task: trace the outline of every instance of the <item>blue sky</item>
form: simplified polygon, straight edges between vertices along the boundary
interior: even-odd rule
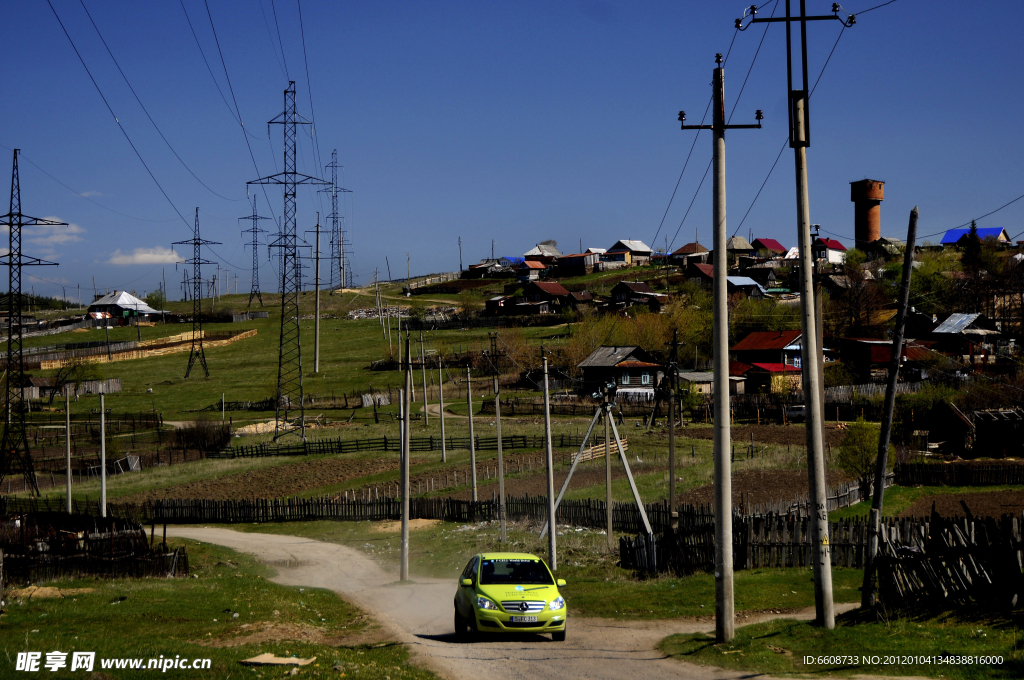
[[[299,170],[319,176],[336,147],[348,193],[343,204],[357,283],[369,282],[388,257],[394,277],[404,275],[408,253],[413,274],[458,269],[458,236],[462,236],[464,265],[489,255],[492,238],[499,254],[520,255],[540,240],[555,238],[565,252],[634,237],[657,247],[712,240],[710,177],[693,199],[711,154],[709,133],[701,133],[672,205],[661,223],[695,133],[679,130],[676,115],[681,108],[697,123],[709,99],[714,54],[732,49],[725,67],[727,108],[732,109],[762,38],[763,25],[735,35],[732,22],[744,9],[740,2],[351,2],[304,0],[305,60],[296,0],[208,1],[231,85],[230,91],[203,0],[182,0],[214,76],[208,71],[179,1],[84,3],[151,117],[186,164],[217,196],[194,179],[163,142],[126,86],[78,0],[50,0],[115,113],[174,206],[165,199],[107,110],[45,0],[7,5],[2,32],[6,55],[0,65],[7,105],[0,109],[0,179],[6,209],[12,147],[21,148],[22,207],[28,215],[59,218],[73,226],[26,234],[26,253],[60,262],[25,279],[41,294],[91,295],[93,276],[99,289],[153,290],[165,270],[172,299],[180,296],[181,268],[173,265],[172,242],[187,239],[198,206],[203,236],[222,243],[206,255],[239,276],[239,291],[249,288],[251,257],[236,218],[250,212],[246,182],[258,176],[234,114],[233,93],[261,176],[281,170],[282,130],[265,124],[281,111],[288,77],[296,82],[300,113],[315,120],[321,163],[317,164],[310,135],[300,132]],[[841,36],[838,21],[810,25],[810,69],[814,78],[836,47],[812,101],[812,145],[809,151],[811,218],[831,235],[853,241],[848,182],[867,177],[886,181],[882,234],[902,237],[911,207],[921,206],[920,234],[933,234],[977,217],[1022,194],[1022,55],[1015,4],[901,0],[864,14]],[[728,133],[728,228],[796,245],[792,152],[787,148],[741,228],[743,219],[787,136],[784,31],[775,24],[764,37],[733,122],[751,122],[756,108],[765,110],[764,129]],[[299,195],[298,229],[310,230],[330,203],[303,188]],[[1024,199],[980,223],[1024,232]],[[257,188],[260,214],[281,216],[281,190],[268,186],[269,205]],[[263,289],[277,290],[266,248],[259,249]],[[809,13],[828,13],[831,3],[808,0]],[[882,2],[867,0],[844,8],[855,13]]]

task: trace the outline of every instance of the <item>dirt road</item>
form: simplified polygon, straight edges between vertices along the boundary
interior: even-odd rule
[[[331,543],[298,537],[236,532],[228,529],[179,527],[167,530],[172,535],[212,543],[257,556],[278,570],[277,583],[325,588],[336,592],[373,614],[396,639],[406,644],[417,660],[441,676],[455,680],[477,680],[482,677],[504,680],[534,680],[539,677],[583,678],[590,680],[620,680],[625,677],[642,677],[646,680],[690,678],[697,680],[750,678],[749,674],[686,664],[664,658],[655,645],[668,634],[713,630],[713,623],[688,620],[631,622],[597,619],[570,618],[567,642],[555,643],[546,636],[523,636],[513,639],[464,643],[455,639],[452,619],[455,579],[418,579],[408,584],[399,584],[394,575],[357,550]],[[795,618],[813,618],[813,611],[805,611]]]

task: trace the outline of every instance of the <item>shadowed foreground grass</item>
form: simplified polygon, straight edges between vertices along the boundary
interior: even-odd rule
[[[996,615],[971,616],[952,613],[921,615],[906,614],[903,618],[881,617],[856,610],[838,617],[835,631],[826,631],[807,622],[777,620],[737,629],[735,638],[731,643],[716,644],[714,637],[702,634],[670,636],[661,642],[660,649],[667,655],[686,662],[775,675],[848,677],[865,675],[938,677],[967,680],[977,678],[1020,678],[1024,672],[1024,638],[1021,633],[1022,615],[1008,617]],[[953,663],[949,655],[970,655],[1002,657],[1002,663]],[[920,663],[906,657],[927,657],[931,663]]]
[[[0,619],[0,677],[16,677],[15,664],[18,652],[43,652],[68,652],[68,667],[52,677],[74,677],[82,673],[69,673],[71,651],[96,652],[95,678],[148,678],[161,671],[116,669],[103,676],[100,658],[155,658],[159,657],[208,658],[212,661],[210,670],[168,670],[166,677],[213,678],[283,678],[293,667],[244,667],[238,661],[268,652],[284,657],[317,658],[314,664],[301,668],[304,677],[341,677],[336,665],[349,675],[358,670],[358,678],[434,678],[431,673],[408,666],[406,649],[394,643],[357,644],[362,633],[376,638],[375,625],[358,609],[326,590],[281,586],[266,580],[273,572],[247,555],[189,540],[177,540],[170,545],[187,545],[195,579],[83,579],[46,584],[61,588],[91,588],[95,590],[54,599],[24,600],[7,594],[5,610]],[[267,639],[260,642],[243,642],[247,635]],[[51,675],[41,664],[40,673]]]

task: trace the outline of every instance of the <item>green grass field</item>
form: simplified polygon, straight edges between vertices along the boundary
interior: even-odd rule
[[[358,609],[327,590],[281,586],[267,580],[273,572],[250,556],[193,541],[171,540],[171,547],[186,544],[195,578],[79,579],[47,584],[59,588],[88,588],[93,590],[53,599],[25,599],[10,595],[0,621],[1,677],[15,677],[14,664],[18,652],[36,651],[45,652],[96,652],[95,677],[137,678],[152,677],[156,670],[115,670],[105,675],[100,666],[100,658],[149,658],[172,657],[211,659],[211,669],[171,672],[206,679],[286,677],[292,667],[244,667],[238,661],[267,652],[283,657],[317,658],[313,665],[302,668],[303,677],[340,677],[342,672],[362,678],[431,678],[436,676],[409,665],[407,653],[402,645],[382,643],[375,624]],[[66,669],[56,677],[76,677]]]
[[[716,644],[714,637],[702,634],[669,636],[659,646],[666,655],[687,662],[761,674],[807,677],[919,676],[968,680],[987,678],[1020,678],[1024,672],[1024,637],[1020,628],[1024,620],[1019,613],[1012,615],[955,613],[927,614],[905,613],[901,616],[877,616],[854,611],[838,617],[835,631],[828,631],[805,622],[779,620],[738,628],[733,642]],[[1000,657],[1003,663],[953,663],[945,655]],[[925,657],[929,662],[921,663],[919,657]]]

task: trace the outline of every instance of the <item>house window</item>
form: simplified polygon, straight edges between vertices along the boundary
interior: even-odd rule
[[[630,383],[630,376],[627,371],[622,374],[621,383],[623,385],[629,385]]]
[[[644,385],[649,385],[650,383],[650,375],[647,373],[643,373],[641,376],[641,384]]]

